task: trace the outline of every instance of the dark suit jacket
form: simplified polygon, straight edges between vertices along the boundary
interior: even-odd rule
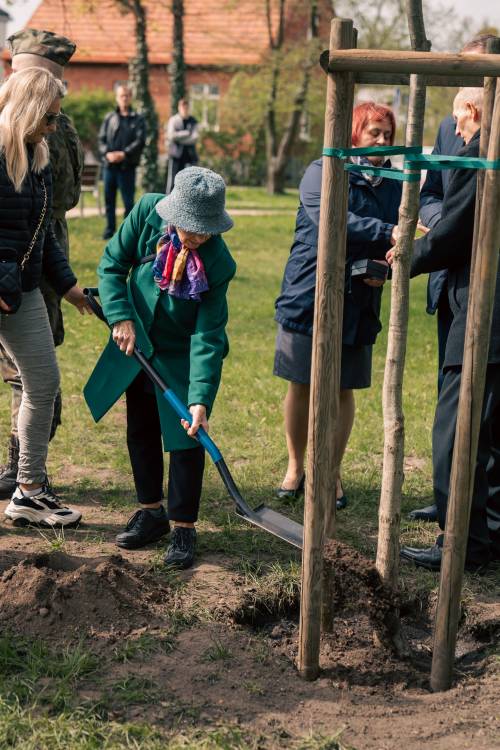
[[[472,169],[453,170],[449,184],[444,196],[441,219],[437,225],[424,237],[415,242],[411,268],[411,276],[443,269],[448,269],[448,296],[453,318],[446,349],[444,367],[462,365],[469,290],[469,282],[474,224],[477,171]],[[498,270],[496,291],[488,359],[488,363],[500,363],[500,269]],[[479,130],[468,144],[458,153],[462,156],[477,157],[479,153]]]
[[[426,227],[433,228],[439,221],[441,217],[443,198],[448,187],[452,174],[452,170],[428,170],[426,178],[420,194],[420,217],[422,222]],[[444,155],[456,155],[464,145],[463,139],[455,134],[455,123],[453,118],[450,114],[441,122],[432,153]],[[427,293],[427,310],[428,314],[434,314],[438,307],[441,295],[447,295],[447,271],[439,271],[429,274]]]

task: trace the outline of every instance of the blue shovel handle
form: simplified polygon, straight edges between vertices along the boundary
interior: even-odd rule
[[[172,407],[178,416],[192,424],[192,415],[185,405],[177,396],[172,389],[168,388],[162,392],[164,397]],[[218,448],[203,427],[199,427],[195,437],[205,449],[215,463],[221,460],[222,456]]]

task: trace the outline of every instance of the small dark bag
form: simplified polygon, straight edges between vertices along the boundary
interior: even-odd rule
[[[5,258],[0,261],[0,297],[11,309],[8,311],[1,310],[2,314],[14,314],[19,308],[21,303],[22,297],[21,267],[18,262],[15,252],[10,250],[0,250],[0,254]],[[5,259],[9,254],[13,254],[13,259]]]
[[[22,300],[22,272],[31,255],[46,214],[47,204],[47,192],[44,180],[42,179],[42,184],[44,195],[44,201],[39,221],[27,251],[19,262],[17,258],[17,253],[11,249],[0,250],[0,254],[3,258],[0,261],[0,297],[10,308],[8,311],[2,310],[0,314],[14,314],[19,310]]]
[[[351,276],[352,278],[361,279],[367,278],[381,280],[385,281],[387,277],[388,267],[369,259],[364,259],[352,262],[350,270]]]

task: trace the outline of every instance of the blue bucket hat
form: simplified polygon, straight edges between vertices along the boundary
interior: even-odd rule
[[[160,217],[168,223],[186,231],[201,234],[217,234],[225,232],[232,228],[233,221],[225,210],[225,184],[223,178],[218,174],[206,168],[194,166],[185,168],[176,175],[173,191],[156,205],[156,210]]]

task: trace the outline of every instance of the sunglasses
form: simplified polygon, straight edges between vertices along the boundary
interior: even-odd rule
[[[47,113],[46,113],[44,117],[45,117],[46,125],[49,126],[53,125],[53,124],[57,123],[58,120],[60,116],[60,113],[55,113],[49,112]]]

